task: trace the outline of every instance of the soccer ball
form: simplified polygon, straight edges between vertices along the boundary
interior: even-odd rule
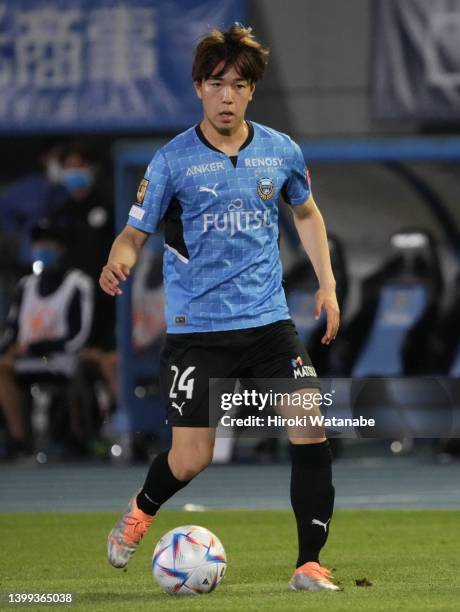
[[[176,528],[166,533],[159,541],[154,551],[152,559],[152,569],[154,577],[162,589],[167,593],[184,595],[209,593],[214,590],[225,574],[227,564],[225,551],[220,541],[211,531],[199,526],[189,525]]]

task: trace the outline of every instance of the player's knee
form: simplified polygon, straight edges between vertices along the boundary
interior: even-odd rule
[[[185,462],[179,458],[171,467],[174,475],[178,480],[183,481],[189,481],[191,480],[207,467],[208,463],[201,461],[195,459],[195,460],[189,462]]]
[[[169,458],[172,472],[177,479],[183,481],[187,481],[192,479],[207,467],[211,463],[213,454],[212,448],[206,447],[196,447],[192,449],[182,450],[178,452],[171,451]]]

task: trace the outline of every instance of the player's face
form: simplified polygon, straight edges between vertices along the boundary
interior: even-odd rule
[[[234,132],[240,127],[244,119],[246,109],[253,96],[255,85],[245,79],[232,67],[223,75],[218,76],[223,67],[223,63],[219,63],[215,68],[212,75],[201,83],[195,83],[195,88],[198,96],[202,102],[205,119],[220,133],[227,134]]]

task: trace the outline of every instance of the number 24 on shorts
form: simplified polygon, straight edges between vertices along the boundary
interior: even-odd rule
[[[170,389],[169,396],[172,399],[176,399],[179,391],[184,391],[186,394],[186,399],[191,399],[193,395],[194,384],[195,380],[194,378],[188,378],[193,372],[197,368],[194,366],[190,366],[184,370],[180,376],[179,368],[172,364],[171,369],[174,375],[173,381]]]

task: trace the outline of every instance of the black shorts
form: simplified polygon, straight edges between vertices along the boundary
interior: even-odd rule
[[[165,402],[168,422],[173,426],[202,427],[216,426],[209,419],[209,379],[214,378],[230,379],[245,378],[263,379],[276,378],[289,379],[289,388],[293,391],[303,388],[317,387],[316,375],[305,347],[299,338],[293,322],[289,320],[283,320],[264,326],[240,330],[217,332],[174,334],[167,334],[166,341],[161,357],[160,378],[162,395]]]

